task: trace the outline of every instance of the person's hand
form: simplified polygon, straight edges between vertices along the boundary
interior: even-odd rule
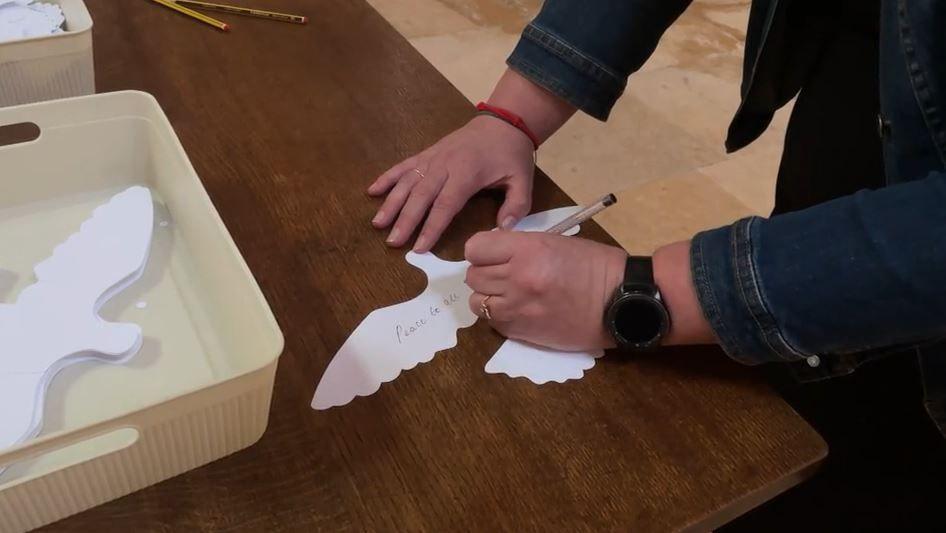
[[[575,351],[614,347],[614,342],[604,325],[604,312],[615,290],[622,283],[627,255],[622,249],[582,239],[542,233],[493,231],[478,233],[466,243],[465,256],[471,264],[465,282],[475,292],[470,298],[470,307],[478,316],[483,316],[482,305],[487,295],[491,326],[506,337],[560,350]]]
[[[479,116],[424,151],[394,166],[379,177],[368,189],[369,194],[375,196],[388,195],[371,223],[378,228],[393,226],[386,241],[390,246],[399,247],[405,244],[429,210],[429,214],[415,244],[414,251],[421,253],[428,251],[435,244],[454,217],[474,194],[485,188],[505,188],[506,200],[498,212],[497,226],[510,229],[530,211],[534,167],[533,146],[529,138],[512,126],[493,117]]]

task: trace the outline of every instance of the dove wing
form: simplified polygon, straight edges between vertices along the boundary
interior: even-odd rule
[[[542,347],[514,340],[506,340],[484,367],[488,374],[504,374],[512,378],[524,377],[539,385],[551,382],[563,383],[572,379],[581,379],[586,371],[595,366],[595,359],[603,355],[603,350],[576,352],[567,352]]]
[[[360,323],[332,359],[319,382],[311,406],[319,410],[347,404],[357,396],[366,396],[377,392],[382,384],[394,380],[403,371],[429,361],[439,352],[457,346],[457,330],[473,325],[477,318],[467,305],[471,291],[463,282],[468,263],[445,261],[430,253],[418,254],[412,252],[407,255],[408,262],[426,273],[429,285],[424,292],[411,300],[373,311]]]
[[[93,215],[81,225],[80,230],[54,249],[52,256],[33,267],[39,284],[51,284],[56,286],[83,287],[83,293],[93,300],[89,302],[97,310],[99,306],[139,277],[147,262],[152,237],[154,212],[150,189],[137,186],[125,190],[94,210]]]
[[[390,342],[377,333],[380,329],[387,329],[385,323],[389,321],[382,309],[371,313],[363,320],[335,355],[326,369],[316,389],[312,402],[312,408],[320,410],[347,404],[357,396],[367,396],[377,392],[381,385],[396,378],[402,370],[402,366],[413,367],[416,363],[404,362],[398,357],[386,357],[385,352],[390,349]]]

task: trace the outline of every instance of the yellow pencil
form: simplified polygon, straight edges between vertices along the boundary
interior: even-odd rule
[[[295,15],[229,5],[206,2],[194,0],[176,0],[177,4],[203,9],[222,12],[268,19],[299,24],[306,24],[308,20],[306,16]]]
[[[207,24],[215,27],[223,31],[229,31],[230,28],[228,24],[198,12],[182,6],[171,0],[151,0],[151,1],[172,9],[180,13],[191,17]]]

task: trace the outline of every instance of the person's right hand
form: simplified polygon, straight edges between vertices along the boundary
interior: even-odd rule
[[[530,211],[534,166],[532,142],[523,132],[495,117],[477,116],[464,126],[445,137],[424,151],[399,163],[377,178],[367,191],[372,196],[388,195],[371,223],[378,228],[393,227],[386,241],[391,247],[400,247],[406,243],[429,210],[429,215],[415,243],[414,251],[421,253],[429,251],[455,216],[472,196],[483,188],[505,188],[506,199],[498,213],[497,225],[505,230],[511,228]]]

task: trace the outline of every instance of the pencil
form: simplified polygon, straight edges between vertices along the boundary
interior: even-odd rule
[[[229,31],[230,28],[228,24],[198,12],[182,6],[171,0],[150,0],[153,2],[159,4],[212,26],[213,26],[223,31]]]
[[[618,199],[612,194],[608,194],[601,198],[597,201],[573,215],[563,220],[559,223],[546,230],[546,233],[563,234],[578,225],[588,220],[608,207],[616,203]]]
[[[306,16],[295,15],[242,7],[193,0],[176,0],[176,4],[214,11],[261,18],[299,24],[306,24],[308,20]]]

